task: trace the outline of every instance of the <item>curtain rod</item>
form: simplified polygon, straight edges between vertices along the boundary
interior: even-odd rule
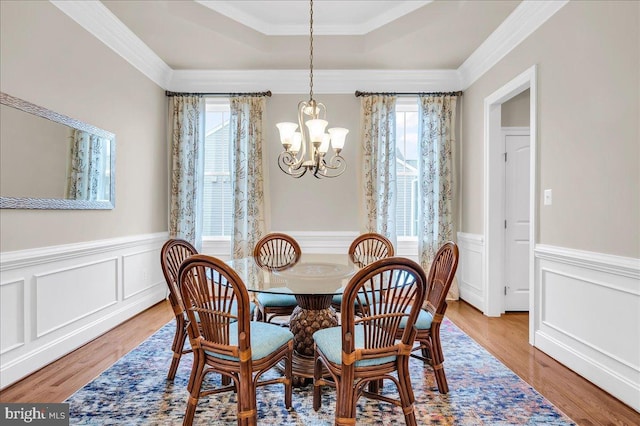
[[[427,96],[431,95],[436,96],[446,95],[455,96],[462,96],[463,92],[462,91],[448,92],[370,92],[356,91],[354,96],[358,97],[376,95],[382,95],[405,96],[422,96],[426,95]]]
[[[181,92],[177,92],[165,91],[165,95],[168,97],[181,96],[218,96],[222,97],[245,96],[262,96],[271,97],[272,93],[271,91],[257,92],[251,92],[237,93],[233,92],[227,93],[203,93]]]

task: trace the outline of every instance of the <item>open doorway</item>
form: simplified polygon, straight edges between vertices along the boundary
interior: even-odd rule
[[[505,262],[507,251],[505,227],[505,205],[506,201],[505,178],[506,169],[504,164],[505,142],[502,127],[502,105],[525,91],[529,91],[529,130],[528,205],[524,215],[528,218],[528,239],[525,250],[528,267],[526,272],[528,276],[525,283],[519,287],[528,289],[529,331],[529,342],[534,345],[534,326],[536,317],[534,287],[534,253],[536,229],[537,193],[536,116],[536,67],[533,66],[500,88],[485,99],[484,106],[485,152],[484,221],[485,253],[483,282],[485,299],[484,314],[490,316],[498,316],[506,310],[505,290],[507,286]]]

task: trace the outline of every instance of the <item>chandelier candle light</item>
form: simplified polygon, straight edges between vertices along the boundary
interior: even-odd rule
[[[340,176],[346,169],[346,162],[340,154],[344,146],[346,136],[349,130],[345,128],[331,128],[324,132],[327,126],[325,105],[313,99],[313,0],[310,0],[310,97],[309,101],[301,101],[298,105],[298,124],[291,122],[284,122],[276,124],[284,150],[278,157],[278,164],[281,170],[292,177],[299,178],[311,170],[316,178]],[[333,150],[333,154],[330,159],[326,157],[330,146]],[[311,158],[306,158],[307,146]],[[305,116],[311,117],[305,122]],[[303,122],[306,126],[307,132],[303,126]]]

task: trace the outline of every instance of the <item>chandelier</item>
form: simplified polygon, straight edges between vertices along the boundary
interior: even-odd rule
[[[316,178],[340,176],[346,169],[346,162],[340,154],[344,146],[346,136],[349,130],[345,128],[331,128],[324,132],[327,126],[325,105],[313,99],[313,0],[310,0],[310,97],[308,101],[301,101],[298,105],[298,123],[284,122],[276,124],[284,150],[280,154],[278,158],[278,165],[283,172],[296,178],[303,176],[307,171],[311,171]],[[330,158],[328,153],[330,146],[333,152]],[[306,130],[302,124],[306,125]]]

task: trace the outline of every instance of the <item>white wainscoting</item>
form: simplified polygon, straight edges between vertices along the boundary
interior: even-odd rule
[[[339,255],[346,254],[350,245],[353,241],[360,233],[356,231],[330,232],[317,231],[273,231],[276,232],[282,232],[291,236],[300,244],[303,254],[308,255]],[[231,256],[230,240],[221,238],[208,238],[203,240],[201,253],[217,257],[223,260],[229,260]],[[398,238],[396,249],[396,255],[407,257],[415,261],[418,261],[417,239]],[[329,258],[323,256],[324,261]]]
[[[167,293],[160,265],[160,249],[168,237],[166,232],[51,247],[0,253],[0,389],[5,387],[70,352],[165,298]]]
[[[535,309],[534,346],[640,412],[640,259],[630,258],[537,244],[535,251],[535,262],[534,305]],[[486,305],[486,296],[483,270],[485,251],[483,235],[458,233],[458,242],[460,257],[457,275],[461,298],[483,312]]]
[[[457,236],[459,251],[459,260],[457,274],[456,273],[461,298],[478,309],[484,312],[486,304],[483,279],[484,252],[484,239],[482,235],[473,234],[458,232]]]
[[[537,244],[535,251],[536,278],[535,287],[537,317],[535,327],[535,346],[640,412],[640,259],[622,257]]]
[[[356,232],[318,232],[293,231],[272,231],[275,232],[282,232],[291,236],[298,242],[304,255],[315,254],[346,254],[351,243],[359,234]],[[220,238],[207,238],[203,240],[201,253],[217,257],[223,260],[227,260],[231,259],[231,244],[230,239]]]

